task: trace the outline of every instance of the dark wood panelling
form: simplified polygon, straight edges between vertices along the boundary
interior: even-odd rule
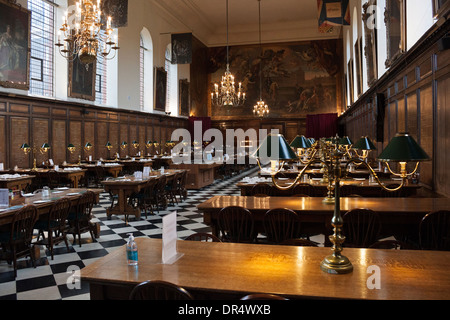
[[[106,159],[108,158],[108,155],[106,147],[105,147],[108,140],[107,122],[97,122],[96,127],[96,136],[97,138],[94,143],[95,143],[95,150],[96,158],[99,159],[101,158]]]
[[[32,143],[29,139],[29,119],[24,117],[10,117],[10,128],[11,133],[10,140],[10,148],[9,159],[10,169],[17,165],[19,167],[25,168],[30,167],[30,160],[32,156],[27,156],[20,150],[20,146],[24,143],[28,143],[32,147]]]
[[[52,147],[49,137],[49,120],[47,119],[34,118],[32,122],[32,133],[33,131],[32,139],[32,143],[36,148],[40,148],[44,143],[48,143]],[[40,151],[36,152],[36,157],[38,165],[44,162],[48,161],[48,159],[52,157],[53,150],[52,149],[47,153],[41,153]]]
[[[414,48],[405,54],[356,102],[340,117],[340,125],[346,128],[346,132],[369,132],[376,128],[376,122],[362,122],[354,115],[367,108],[372,108],[372,113],[376,113],[378,109],[369,106],[368,101],[382,92],[385,96],[386,114],[384,122],[384,144],[377,143],[378,150],[375,154],[379,154],[397,131],[402,131],[404,122],[405,131],[409,132],[419,143],[433,160],[421,163],[419,169],[421,182],[430,189],[446,196],[450,196],[450,179],[448,171],[450,164],[450,157],[447,152],[450,147],[450,114],[449,110],[450,74],[450,50],[441,51],[436,42],[450,32],[450,24],[448,20],[442,25],[435,25],[429,32]],[[404,89],[401,82],[402,77],[408,80],[403,82]]]
[[[98,147],[95,143],[95,122],[91,121],[85,121],[84,126],[84,136],[83,147],[89,142],[93,147],[90,151],[84,150],[83,154],[83,158],[87,158],[91,155],[92,159],[96,159],[95,152],[95,151]]]
[[[53,120],[52,127],[52,158],[55,164],[59,164],[66,160],[66,143],[67,145],[66,138],[66,122],[63,120]]]
[[[72,154],[69,154],[69,158],[68,161],[72,163],[78,161],[79,156],[83,155],[82,154],[82,125],[81,121],[71,121],[70,124],[69,141],[67,142],[72,144],[76,147],[76,151]]]
[[[433,155],[433,101],[432,86],[428,85],[421,90],[420,95],[420,140],[419,142],[422,147],[429,155]],[[432,167],[433,161],[421,163],[421,181],[428,185],[432,185],[432,180],[433,176]]]
[[[131,142],[128,135],[128,127],[129,129],[128,123],[121,123],[120,126],[120,143],[121,145],[123,141],[127,142],[128,146],[124,149],[120,148],[120,157],[122,157],[129,156],[130,152],[130,146]]]

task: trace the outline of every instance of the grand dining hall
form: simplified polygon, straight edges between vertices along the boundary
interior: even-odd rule
[[[187,300],[214,303],[220,300],[238,304],[273,303],[272,315],[294,310],[296,300],[450,300],[450,178],[449,101],[450,71],[449,30],[450,0],[0,0],[0,300]],[[169,305],[171,315],[188,313],[188,303]],[[230,308],[211,309],[211,317],[233,316]]]

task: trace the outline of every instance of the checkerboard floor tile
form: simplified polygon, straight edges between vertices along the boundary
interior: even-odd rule
[[[127,226],[123,216],[112,216],[109,220],[106,215],[106,210],[111,204],[108,193],[101,193],[99,202],[93,209],[94,221],[100,224],[100,237],[93,242],[89,233],[82,234],[82,245],[73,242],[73,237],[68,234],[69,246],[69,252],[63,242],[54,248],[54,259],[52,260],[49,252],[42,246],[40,250],[40,259],[36,262],[37,266],[33,268],[29,258],[18,259],[17,279],[14,279],[13,267],[5,261],[0,261],[0,300],[86,300],[90,299],[88,283],[71,284],[72,272],[82,268],[124,245],[130,232],[136,237],[162,238],[162,216],[173,211],[177,211],[177,235],[179,239],[184,239],[191,234],[198,232],[211,232],[211,228],[203,223],[203,214],[197,210],[196,206],[215,195],[221,194],[230,195],[240,195],[239,189],[235,186],[237,182],[246,176],[256,174],[258,170],[254,168],[225,180],[216,180],[214,184],[199,190],[189,190],[187,199],[154,215],[142,216],[140,220],[131,218]]]

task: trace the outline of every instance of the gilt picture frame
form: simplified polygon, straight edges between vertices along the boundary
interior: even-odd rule
[[[167,81],[167,73],[164,68],[158,67],[156,67],[155,70],[154,93],[155,91],[154,98],[154,110],[159,111],[165,112],[166,110],[166,103]]]
[[[29,90],[30,84],[30,73],[31,41],[30,31],[31,21],[31,11],[11,1],[0,0],[0,86],[8,88],[12,88],[25,90]]]
[[[385,64],[386,68],[391,67],[396,60],[406,51],[406,0],[386,0],[385,19],[387,38],[387,58]]]
[[[370,87],[375,83],[378,78],[377,47],[377,28],[374,26],[368,26],[369,18],[374,12],[369,12],[370,8],[376,7],[377,0],[370,0],[363,5],[363,13],[362,17],[364,28],[365,41],[364,48],[364,54],[366,59],[367,77],[367,85]]]

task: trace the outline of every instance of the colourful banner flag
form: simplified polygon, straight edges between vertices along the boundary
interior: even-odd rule
[[[350,15],[349,0],[317,0],[318,6],[318,10],[319,18],[318,16],[319,24],[319,32],[323,33],[327,33],[332,31],[334,26],[350,25]]]

